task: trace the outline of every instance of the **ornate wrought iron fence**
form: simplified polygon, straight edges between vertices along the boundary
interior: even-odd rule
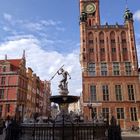
[[[83,123],[61,124],[57,124],[53,123],[51,124],[26,124],[22,125],[22,131],[21,140],[57,140],[96,140],[100,139],[101,140],[107,140],[106,131],[107,133],[108,127],[107,125],[100,124],[102,125],[97,124],[99,125],[88,123]]]

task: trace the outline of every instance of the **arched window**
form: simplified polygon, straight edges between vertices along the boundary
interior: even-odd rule
[[[126,37],[126,33],[127,32],[123,31],[121,33],[121,40],[122,48],[123,58],[124,62],[126,60],[128,60],[128,51]]]
[[[88,66],[88,70],[89,76],[95,76],[96,72],[95,67],[95,63],[89,63]]]
[[[121,33],[121,39],[122,45],[126,45],[126,33],[127,32],[123,31]]]
[[[105,47],[104,38],[104,34],[105,33],[101,32],[99,34],[99,45],[100,49],[99,47],[100,51],[100,59],[101,61],[105,61]]]
[[[113,30],[110,34],[111,47],[112,53],[115,53],[116,51],[116,45],[115,36],[115,32]]]
[[[93,34],[94,33],[90,32],[88,34],[88,44],[91,45],[93,44]]]
[[[110,41],[111,51],[111,55],[112,61],[117,61],[116,47],[116,44],[115,33],[116,32],[112,31],[110,33]]]
[[[89,20],[89,26],[91,26],[92,25],[91,20],[90,18]]]
[[[99,34],[99,40],[100,46],[104,46],[104,34],[105,33],[101,32]]]

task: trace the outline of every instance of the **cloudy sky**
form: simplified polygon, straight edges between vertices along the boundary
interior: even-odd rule
[[[10,59],[21,58],[23,50],[26,50],[27,67],[31,67],[36,74],[43,80],[49,80],[64,63],[64,68],[69,72],[72,78],[69,82],[69,86],[70,94],[79,95],[81,91],[81,71],[79,61],[79,11],[79,0],[0,0],[0,59],[4,59],[4,55],[7,54],[9,60]],[[114,24],[117,22],[122,25],[124,21],[123,16],[126,4],[125,0],[100,0],[101,16],[101,21],[103,25],[107,22],[110,24]],[[139,52],[140,42],[140,11],[139,0],[128,0],[128,6],[130,10],[134,13],[135,24],[135,30],[138,53],[139,57],[140,51]],[[52,86],[52,93],[57,94],[58,89],[57,85],[59,81],[60,76],[56,76],[51,82]]]

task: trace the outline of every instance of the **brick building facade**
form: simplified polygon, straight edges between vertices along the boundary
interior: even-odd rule
[[[34,114],[37,113],[40,115],[49,115],[50,113],[50,109],[49,111],[50,106],[50,102],[48,102],[48,100],[50,96],[50,83],[46,81],[41,81],[39,77],[34,74],[31,68],[30,69],[29,67],[27,72],[26,66],[25,51],[22,58],[20,59],[7,59],[7,56],[5,56],[5,60],[0,60],[0,118],[7,118],[7,116],[15,117],[15,115],[17,119],[21,119],[33,117]]]
[[[140,84],[138,70],[138,63],[136,46],[135,39],[135,35],[133,23],[133,15],[128,8],[126,10],[124,14],[124,24],[122,25],[117,24],[109,26],[107,22],[104,26],[100,24],[100,13],[99,0],[80,0],[80,41],[81,39],[80,48],[80,61],[82,69],[82,85],[83,89],[82,93],[83,103],[83,111],[85,119],[90,120],[92,116],[97,118],[101,113],[105,118],[110,119],[113,114],[120,123],[122,128],[128,128],[134,125],[138,126],[140,118]],[[90,111],[92,107],[92,112]]]

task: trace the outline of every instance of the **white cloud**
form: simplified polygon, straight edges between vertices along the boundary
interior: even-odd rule
[[[135,12],[134,15],[134,19],[140,21],[140,10],[139,10]]]
[[[41,43],[38,39],[31,35],[26,35],[28,36],[18,36],[11,38],[9,38],[9,40],[5,42],[0,45],[0,59],[4,59],[4,55],[7,54],[9,60],[10,59],[17,58],[21,58],[22,56],[22,51],[26,49],[26,53],[27,67],[31,67],[36,74],[43,80],[49,80],[55,73],[63,64],[65,65],[64,68],[69,71],[70,74],[72,78],[73,79],[69,80],[69,88],[70,94],[76,95],[80,95],[81,87],[81,77],[79,59],[79,51],[76,51],[76,50],[67,55],[64,55],[55,51],[47,52],[41,48]],[[58,94],[58,85],[60,78],[60,76],[56,76],[52,81],[52,93],[54,94]]]
[[[64,27],[60,27],[60,26],[62,23],[61,21],[57,21],[50,19],[46,20],[42,19],[44,20],[39,19],[41,20],[30,19],[32,20],[27,19],[29,20],[23,19],[18,19],[7,13],[5,13],[4,12],[3,17],[5,21],[5,26],[4,24],[3,30],[9,32],[13,32],[13,30],[17,30],[19,33],[19,30],[22,30],[24,33],[26,29],[26,33],[28,31],[35,32],[39,31],[40,34],[41,30],[43,32],[47,31],[45,30],[47,29],[51,27],[52,27],[57,30],[60,31],[65,31],[65,28]]]
[[[4,19],[8,21],[12,21],[12,15],[5,13],[3,15]]]

